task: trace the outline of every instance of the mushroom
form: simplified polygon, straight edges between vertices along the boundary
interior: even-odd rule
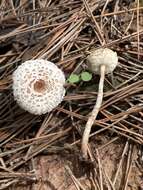
[[[38,59],[34,60],[29,60],[21,64],[14,72],[12,77],[13,79],[13,90],[14,98],[21,107],[25,110],[33,114],[38,115],[44,114],[54,109],[57,105],[61,103],[65,94],[64,83],[65,85],[65,77],[63,72],[53,63],[49,61],[41,59]]]
[[[117,53],[107,48],[103,49],[102,47],[101,49],[95,50],[90,53],[87,57],[88,64],[90,69],[96,74],[98,74],[100,75],[100,79],[98,93],[96,102],[90,116],[89,117],[87,122],[85,128],[82,139],[82,143],[81,147],[82,153],[84,158],[87,159],[88,142],[91,129],[94,122],[97,116],[101,106],[103,97],[103,90],[105,74],[112,73],[113,71],[116,67],[118,63],[118,60]]]

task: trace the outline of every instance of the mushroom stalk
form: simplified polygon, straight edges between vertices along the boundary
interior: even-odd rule
[[[116,67],[118,63],[118,60],[117,53],[107,48],[102,48],[95,50],[90,53],[87,58],[89,67],[93,73],[101,75],[100,76],[100,79],[98,91],[97,100],[95,105],[90,115],[86,124],[84,133],[83,134],[82,143],[81,147],[83,156],[86,160],[87,158],[88,142],[91,129],[94,122],[95,121],[101,106],[103,97],[103,90],[105,74],[112,73],[113,71]]]
[[[94,122],[95,121],[100,109],[102,103],[103,97],[103,89],[104,83],[105,73],[106,67],[105,65],[101,65],[100,68],[100,80],[99,85],[97,98],[96,103],[92,111],[90,116],[89,117],[87,122],[85,128],[82,139],[82,148],[81,146],[82,153],[84,158],[87,159],[87,155],[88,145],[89,137],[92,126]]]

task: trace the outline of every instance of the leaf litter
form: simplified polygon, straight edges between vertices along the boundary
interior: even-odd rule
[[[25,0],[8,1],[2,0],[0,3],[0,189],[8,189],[12,190],[27,189],[48,189],[52,190],[57,189],[70,189],[74,190],[79,189],[102,189],[136,190],[143,188],[143,96],[143,74],[142,70],[143,50],[143,9],[141,1],[111,0],[73,0],[69,1],[65,0],[54,1],[48,0],[31,1]],[[22,110],[14,101],[12,93],[12,82],[11,77],[14,70],[24,61],[29,59],[44,58],[52,61],[64,71],[67,77],[74,73],[81,73],[87,70],[86,57],[90,49],[97,49],[101,47],[107,47],[117,51],[119,58],[119,65],[112,75],[106,76],[104,90],[104,100],[98,116],[90,135],[90,141],[88,147],[89,163],[85,162],[81,156],[81,139],[84,129],[85,124],[94,105],[96,100],[99,77],[94,75],[89,82],[80,81],[74,84],[67,84],[66,89],[67,93],[62,104],[50,113],[42,116],[34,116]]]

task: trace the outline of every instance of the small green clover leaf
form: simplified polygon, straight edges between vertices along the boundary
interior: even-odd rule
[[[92,78],[92,74],[86,71],[85,71],[81,73],[81,78],[82,80],[87,82],[91,80]]]
[[[75,74],[71,74],[68,79],[68,82],[71,83],[76,83],[80,81],[80,79],[79,75]]]

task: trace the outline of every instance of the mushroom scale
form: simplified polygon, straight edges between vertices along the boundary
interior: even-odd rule
[[[38,115],[44,114],[51,111],[52,110],[59,104],[60,104],[64,97],[65,93],[64,85],[65,83],[65,77],[63,72],[53,63],[52,62],[41,59],[37,59],[35,60],[30,60],[23,63],[15,70],[12,77],[13,79],[13,90],[14,98],[20,106],[21,107],[25,110],[33,114]]]

